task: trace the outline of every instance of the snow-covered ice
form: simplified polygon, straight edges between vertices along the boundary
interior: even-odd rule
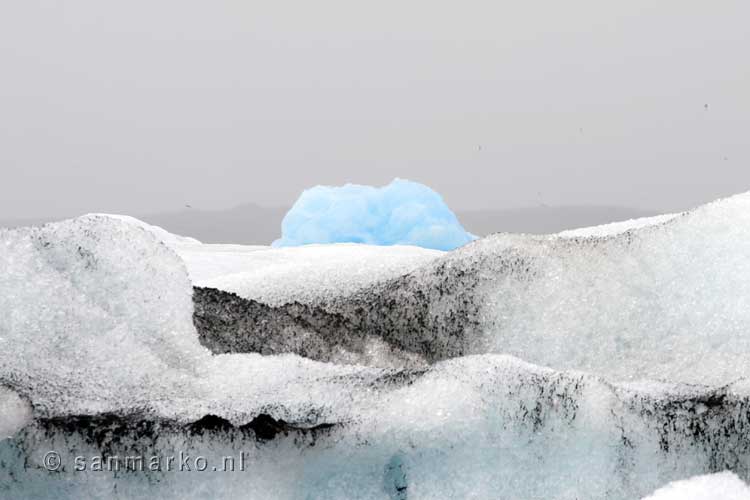
[[[31,410],[28,403],[21,398],[17,393],[0,385],[0,440],[11,437],[26,425],[31,422]]]
[[[750,500],[750,487],[731,472],[723,472],[709,475],[705,475],[674,482],[648,496],[642,500]]]
[[[631,225],[623,231],[580,230],[577,237],[569,234],[545,236],[494,234],[446,254],[430,255],[415,251],[413,260],[399,249],[399,264],[386,273],[374,263],[393,258],[373,247],[363,247],[357,251],[373,255],[372,273],[358,266],[361,257],[349,247],[304,248],[292,256],[258,251],[252,257],[266,255],[283,266],[258,266],[257,271],[210,280],[202,283],[275,306],[298,302],[319,307],[314,311],[290,312],[308,323],[318,323],[317,331],[337,330],[344,323],[347,331],[383,339],[404,351],[415,353],[433,361],[467,354],[502,353],[561,370],[584,370],[617,381],[657,380],[700,384],[723,384],[750,375],[750,335],[750,194],[743,194],[715,202],[677,216]],[[350,265],[339,264],[336,255],[345,256]]]
[[[653,379],[693,383],[722,384],[750,375],[750,259],[750,194],[742,194],[705,205],[685,214],[610,236],[567,238],[554,237],[530,238],[499,236],[486,238],[445,257],[445,265],[467,266],[466,262],[494,259],[493,267],[478,265],[479,272],[501,271],[493,276],[481,276],[480,285],[486,290],[480,316],[488,344],[478,349],[517,355],[528,361],[560,369],[583,369],[617,380]]]
[[[153,234],[157,239],[161,241],[169,247],[176,250],[180,248],[201,245],[200,241],[192,237],[179,235],[169,232],[158,226],[152,225],[134,217],[119,214],[92,213],[82,217],[104,217],[119,220],[139,227]]]
[[[558,237],[574,238],[577,237],[600,237],[611,236],[648,226],[653,226],[663,224],[678,217],[682,214],[665,214],[650,217],[646,217],[611,223],[597,226],[571,229],[557,233]]]
[[[178,252],[185,262],[196,286],[216,288],[237,294],[248,299],[254,299],[272,305],[280,305],[291,302],[315,303],[332,296],[349,295],[370,285],[401,276],[440,256],[445,252],[412,246],[401,245],[382,247],[372,245],[339,243],[330,245],[306,245],[301,247],[248,249],[244,247],[225,250],[214,245],[204,245],[179,248]]]
[[[311,244],[298,247],[276,248],[261,245],[205,244],[193,238],[177,235],[129,216],[106,214],[91,214],[87,217],[103,217],[115,219],[144,229],[179,255],[187,268],[191,280],[194,286],[216,288],[237,294],[245,298],[258,300],[270,305],[280,305],[291,302],[312,303],[319,302],[326,297],[351,294],[369,285],[403,275],[444,254],[444,252],[411,245],[380,246],[357,243]]]
[[[42,227],[0,231],[0,432],[0,475],[0,498],[173,498],[394,499],[491,498],[623,500],[663,494],[666,483],[727,469],[743,481],[750,479],[750,383],[747,374],[749,315],[750,196],[738,195],[666,221],[601,237],[493,235],[450,253],[395,248],[378,257],[373,247],[350,245],[277,250],[210,246],[170,237],[128,220],[93,215]],[[396,363],[325,363],[292,354],[233,353],[214,355],[200,343],[194,322],[193,284],[260,272],[265,257],[269,292],[243,292],[273,312],[301,297],[314,306],[308,327],[324,327],[331,318],[365,330],[383,342],[424,356],[425,366],[405,370]],[[213,459],[245,451],[249,462],[246,473],[224,474],[73,472],[70,465],[75,454],[170,454],[181,450]],[[312,281],[301,294],[290,277],[320,265],[335,274],[335,261],[351,258],[347,268],[319,290]],[[400,263],[376,272],[340,293],[333,293],[337,280],[351,279],[360,257],[385,265],[391,254]],[[53,474],[44,469],[42,460],[48,450],[59,450],[67,467]],[[207,272],[199,281],[187,273],[190,267]]]

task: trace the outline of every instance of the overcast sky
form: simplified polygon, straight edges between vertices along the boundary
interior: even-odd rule
[[[615,205],[672,211],[750,188],[750,2],[673,0],[571,1],[380,1],[127,0],[2,0],[0,8],[0,217],[67,215],[92,211],[142,213],[183,209],[185,204],[210,209],[252,202],[268,206],[290,205],[302,189],[315,184],[386,183],[396,176],[430,184],[456,209],[500,208],[536,205]]]

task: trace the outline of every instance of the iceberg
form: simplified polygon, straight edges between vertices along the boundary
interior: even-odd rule
[[[318,186],[305,190],[282,220],[282,236],[272,244],[276,247],[298,246],[306,244],[348,242],[376,245],[410,245],[439,250],[452,250],[477,238],[465,231],[454,214],[443,201],[440,195],[426,186],[415,182],[400,179],[396,179],[382,188],[351,184],[339,187]]]

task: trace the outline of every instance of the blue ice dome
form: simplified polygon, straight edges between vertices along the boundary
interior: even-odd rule
[[[375,245],[411,245],[440,250],[452,250],[477,238],[465,230],[439,194],[423,184],[398,178],[383,187],[349,184],[342,186],[316,186],[304,191],[283,219],[281,238],[273,242],[274,247],[300,246],[305,244],[354,242]]]

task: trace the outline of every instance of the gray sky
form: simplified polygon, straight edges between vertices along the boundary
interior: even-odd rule
[[[423,182],[438,190],[454,209],[484,209],[536,205],[618,205],[665,210],[680,209],[724,195],[750,189],[750,11],[749,1],[633,0],[606,3],[599,0],[547,1],[378,1],[128,0],[3,0],[0,11],[0,217],[67,215],[91,211],[138,213],[182,209],[185,203],[207,210],[251,202],[269,206],[289,205],[307,185],[353,183],[383,184],[397,176]]]

